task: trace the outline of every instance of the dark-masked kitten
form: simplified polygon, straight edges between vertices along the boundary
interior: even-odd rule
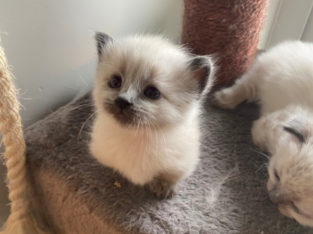
[[[193,56],[180,46],[171,43],[162,37],[154,36],[135,36],[120,40],[114,40],[102,33],[97,33],[96,37],[97,41],[99,59],[95,84],[93,92],[93,97],[96,109],[96,117],[92,128],[90,149],[93,156],[101,163],[116,170],[133,183],[139,185],[147,185],[158,197],[167,197],[171,195],[178,181],[190,175],[194,170],[197,164],[199,156],[199,116],[201,99],[210,89],[212,83],[213,67],[209,56]]]

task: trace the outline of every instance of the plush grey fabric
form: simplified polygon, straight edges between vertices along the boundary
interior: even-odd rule
[[[206,103],[203,115],[202,129],[203,133],[201,160],[194,175],[179,184],[177,194],[171,199],[158,201],[147,191],[140,187],[134,186],[108,168],[97,163],[88,153],[89,128],[93,118],[90,96],[86,95],[75,102],[67,105],[26,129],[27,150],[28,164],[31,180],[34,186],[34,204],[41,206],[41,213],[48,224],[55,229],[56,233],[195,233],[224,234],[237,233],[291,234],[300,233],[313,233],[312,229],[303,228],[294,221],[281,215],[269,200],[265,188],[267,177],[265,166],[267,160],[252,143],[250,137],[251,121],[257,117],[257,106],[244,104],[234,111],[226,111],[211,107],[210,103]]]

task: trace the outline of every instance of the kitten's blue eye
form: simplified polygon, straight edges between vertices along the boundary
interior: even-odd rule
[[[109,87],[113,89],[120,88],[122,83],[122,78],[118,75],[113,75],[109,81],[108,83]]]
[[[144,91],[144,95],[148,98],[154,100],[158,99],[160,96],[160,91],[156,88],[153,86],[148,86]]]

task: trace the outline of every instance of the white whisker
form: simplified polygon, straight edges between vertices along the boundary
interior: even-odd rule
[[[91,114],[90,114],[88,118],[84,121],[80,129],[78,134],[77,139],[79,139],[82,132],[86,124],[96,113],[95,112]]]

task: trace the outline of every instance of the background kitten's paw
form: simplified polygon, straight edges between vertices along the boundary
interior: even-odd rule
[[[266,150],[266,142],[267,140],[266,135],[268,131],[270,131],[269,127],[267,123],[268,122],[266,117],[261,117],[261,118],[255,121],[254,122],[251,129],[251,134],[253,143],[259,147],[264,150]]]
[[[221,108],[226,109],[233,109],[237,106],[237,102],[234,97],[232,88],[226,88],[224,89],[223,89],[214,93],[214,104]]]
[[[160,199],[171,198],[175,193],[175,185],[172,183],[162,178],[158,177],[157,177],[151,181],[148,185],[149,190],[158,198]]]

